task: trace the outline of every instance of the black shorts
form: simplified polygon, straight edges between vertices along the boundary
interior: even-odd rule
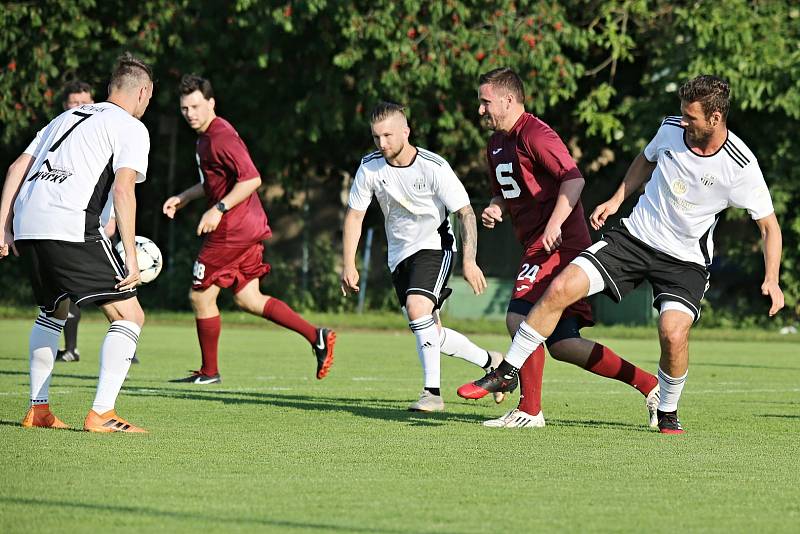
[[[434,304],[434,310],[439,309],[452,290],[446,287],[448,281],[452,271],[453,252],[449,250],[420,250],[400,262],[392,274],[392,281],[401,307],[405,307],[407,296],[413,294],[423,295],[431,300]]]
[[[624,227],[615,228],[603,235],[602,239],[583,252],[578,256],[588,259],[599,271],[605,282],[605,288],[603,292],[617,302],[646,279],[653,287],[653,305],[658,311],[663,301],[672,301],[680,303],[692,310],[695,322],[700,317],[701,302],[708,287],[710,275],[707,269],[701,265],[680,260],[656,250],[630,234]]]
[[[28,263],[30,279],[37,305],[46,313],[53,313],[61,300],[68,298],[80,307],[88,303],[102,304],[106,302],[129,299],[137,295],[136,289],[120,291],[114,287],[118,281],[117,276],[124,277],[125,270],[124,263],[108,239],[90,242],[72,242],[49,240],[20,240],[15,243],[21,255]]]

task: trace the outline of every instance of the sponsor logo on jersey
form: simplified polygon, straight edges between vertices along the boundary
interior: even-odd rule
[[[31,176],[27,181],[35,181],[33,180],[48,181],[62,183],[74,174],[72,171],[64,169],[52,168],[47,160],[46,160],[39,171]]]
[[[715,182],[716,178],[716,177],[709,173],[705,173],[700,179],[701,183],[706,186],[709,187],[713,186]]]
[[[499,153],[504,149],[501,148],[503,147],[492,150],[492,155],[495,155]]]
[[[424,177],[422,176],[416,178],[412,186],[416,191],[420,192],[424,191],[428,189],[427,183]]]

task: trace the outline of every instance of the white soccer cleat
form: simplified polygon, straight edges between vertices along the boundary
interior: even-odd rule
[[[515,409],[508,412],[501,417],[497,419],[488,420],[483,422],[483,426],[494,428],[541,428],[545,426],[545,420],[541,411],[536,415],[531,415],[519,409]]]
[[[442,397],[438,395],[434,395],[427,390],[423,390],[420,395],[419,399],[408,407],[408,411],[423,412],[440,412],[445,410],[444,402]]]
[[[660,386],[657,385],[647,394],[645,402],[649,417],[649,426],[652,428],[658,428],[658,420],[657,411],[660,400]]]
[[[501,353],[496,351],[487,351],[490,357],[490,366],[488,371],[491,371],[497,368],[503,360],[505,356]],[[503,402],[508,396],[508,392],[494,392],[493,396],[495,403],[499,404]]]

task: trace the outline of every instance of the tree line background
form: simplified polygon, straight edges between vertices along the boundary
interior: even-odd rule
[[[108,76],[116,56],[127,49],[150,61],[157,75],[155,96],[143,120],[151,134],[149,180],[137,187],[139,203],[137,233],[154,239],[166,255],[165,273],[141,294],[145,307],[186,309],[192,262],[200,244],[193,232],[205,205],[199,200],[170,221],[160,214],[163,200],[197,181],[194,150],[195,135],[179,116],[177,84],[183,74],[193,72],[210,78],[215,88],[218,113],[232,122],[245,140],[265,183],[260,193],[276,235],[266,249],[275,271],[263,281],[263,288],[300,307],[328,311],[350,310],[355,303],[339,296],[340,228],[350,182],[362,155],[373,150],[367,115],[378,99],[392,99],[408,106],[413,142],[446,156],[464,182],[478,211],[489,201],[483,149],[488,135],[477,121],[477,77],[498,65],[515,68],[526,83],[526,108],[546,121],[562,136],[588,180],[583,202],[588,212],[615,189],[632,159],[650,139],[664,116],[680,113],[676,87],[695,74],[710,73],[730,80],[733,98],[729,125],[755,152],[771,190],[785,241],[781,280],[788,304],[779,321],[792,322],[800,318],[800,211],[800,7],[793,1],[702,0],[689,2],[631,0],[497,1],[459,0],[279,1],[235,0],[49,1],[5,3],[0,12],[0,162],[5,170],[38,130],[59,112],[62,84],[78,78],[94,85],[96,101],[104,99]],[[717,250],[705,323],[737,323],[762,321],[768,307],[758,290],[763,273],[758,231],[744,210],[728,210],[716,233]],[[373,309],[395,306],[385,266],[385,247],[380,210],[371,210],[365,224],[377,229],[367,306]],[[516,272],[518,252],[481,233],[479,260],[488,275],[506,277]],[[26,305],[32,303],[21,261],[0,262],[0,303]]]

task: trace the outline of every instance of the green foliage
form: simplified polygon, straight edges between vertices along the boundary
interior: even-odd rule
[[[678,113],[676,89],[688,77],[707,71],[730,79],[734,97],[729,123],[757,155],[772,191],[785,242],[782,282],[789,302],[788,318],[800,318],[800,212],[800,146],[795,130],[800,111],[800,9],[790,0],[768,2],[699,0],[690,4],[658,0],[499,0],[488,5],[485,1],[358,0],[343,3],[328,0],[201,2],[182,0],[145,0],[138,2],[79,0],[72,2],[10,2],[0,12],[0,117],[3,160],[12,161],[32,133],[59,109],[58,93],[63,82],[82,77],[102,88],[114,56],[128,48],[154,62],[158,78],[156,98],[144,120],[154,137],[150,180],[139,192],[146,211],[139,224],[144,233],[159,234],[158,208],[166,195],[194,181],[192,133],[182,126],[176,156],[178,174],[170,192],[163,179],[171,163],[163,132],[167,117],[176,117],[176,82],[185,71],[203,73],[214,81],[219,112],[238,127],[268,185],[283,190],[283,204],[296,204],[308,185],[325,198],[340,199],[343,178],[353,174],[360,156],[372,149],[366,117],[377,99],[399,100],[409,108],[414,142],[443,154],[465,180],[475,199],[488,197],[482,151],[487,134],[477,122],[476,80],[481,73],[503,64],[515,68],[526,82],[526,106],[553,126],[571,147],[590,181],[584,197],[587,210],[609,193],[636,154],[652,136],[662,116]],[[735,263],[751,285],[763,274],[756,235],[752,231],[717,235],[723,262]],[[335,258],[337,217],[311,214],[312,235],[328,234]],[[292,240],[275,244],[281,257],[296,266],[301,252]],[[175,238],[173,252],[194,247],[189,224]],[[741,304],[729,304],[736,315],[753,313]],[[729,210],[725,220],[733,224],[744,215]],[[343,305],[325,297],[332,310]],[[185,306],[184,298],[167,305]]]

